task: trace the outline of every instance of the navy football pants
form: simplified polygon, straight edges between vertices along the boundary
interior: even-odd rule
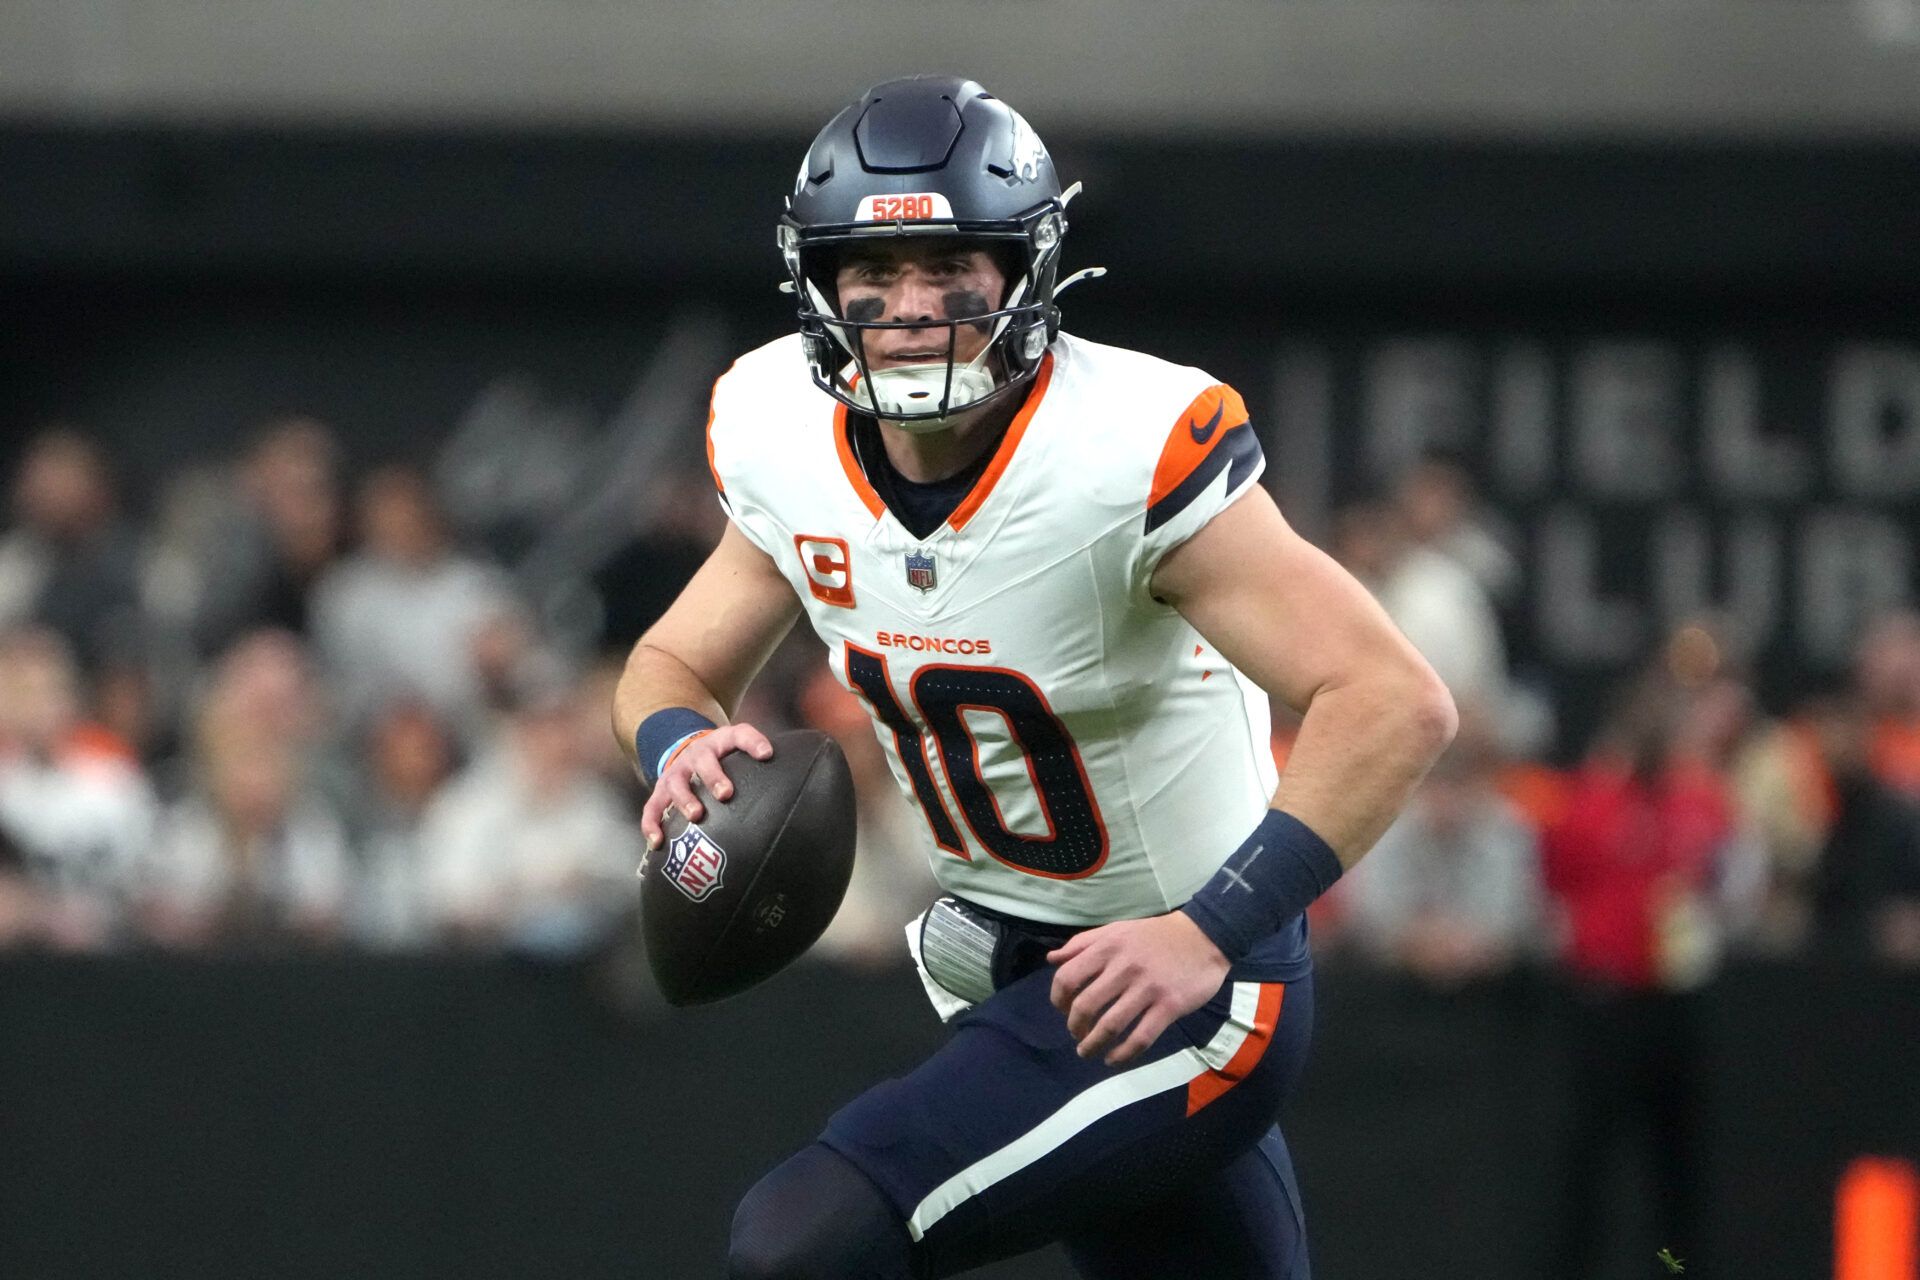
[[[1161,1276],[1215,1280],[1309,1280],[1303,1220],[1291,1163],[1274,1119],[1306,1056],[1312,1020],[1312,977],[1282,984],[1232,976],[1208,1005],[1176,1023],[1141,1057],[1117,1069],[1079,1058],[1063,1017],[1048,1001],[1053,970],[1043,966],[954,1020],[951,1040],[910,1075],[875,1086],[832,1118],[818,1145],[773,1173],[744,1201],[735,1232],[765,1241],[827,1239],[817,1256],[856,1257],[871,1276],[943,1277],[1058,1241],[1089,1280],[1141,1280]],[[829,1151],[843,1157],[871,1186],[838,1185]],[[813,1275],[798,1258],[792,1268],[764,1264],[751,1275]],[[815,1213],[815,1222],[781,1228],[773,1219],[781,1213]],[[814,1210],[778,1209],[804,1201],[803,1186],[816,1192]],[[885,1239],[832,1241],[835,1232]],[[882,1254],[899,1262],[864,1262]]]

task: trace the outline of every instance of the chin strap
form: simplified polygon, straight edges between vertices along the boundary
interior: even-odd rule
[[[949,423],[948,417],[899,421],[889,417],[889,411],[918,414],[945,397],[957,413],[992,394],[997,385],[991,373],[980,367],[989,351],[984,350],[965,365],[951,365],[951,384],[946,363],[935,366],[909,366],[873,371],[869,380],[869,394],[878,408],[879,414],[910,432],[923,432],[944,429]]]
[[[1104,277],[1109,271],[1103,267],[1090,267],[1079,270],[1058,283],[1053,291],[1056,299],[1069,288],[1083,281]]]

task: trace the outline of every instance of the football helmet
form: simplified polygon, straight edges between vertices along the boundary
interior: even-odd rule
[[[1063,191],[1045,147],[1020,115],[970,79],[919,75],[876,84],[839,112],[816,137],[802,163],[778,227],[778,241],[798,304],[800,329],[815,383],[843,404],[914,430],[939,430],[951,416],[1001,397],[1033,378],[1060,324],[1055,294],[1067,203],[1079,188]],[[991,252],[1007,273],[1008,290],[996,311],[940,321],[848,319],[840,309],[835,279],[840,252],[848,245],[877,237],[954,236]],[[946,329],[946,361],[874,371],[869,366],[862,335],[870,330]],[[991,325],[985,349],[968,362],[955,359],[961,325]]]

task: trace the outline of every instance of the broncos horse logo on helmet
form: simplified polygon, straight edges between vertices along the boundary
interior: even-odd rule
[[[1103,274],[1092,268],[1056,285],[1060,251],[1067,227],[1064,211],[1079,185],[1063,191],[1046,148],[1019,114],[971,80],[942,76],[920,76],[878,83],[838,113],[814,139],[779,223],[778,240],[799,304],[800,328],[815,384],[849,407],[911,428],[934,429],[954,415],[996,399],[1032,379],[1060,324],[1055,294],[1079,279]],[[833,280],[840,251],[852,243],[899,236],[945,236],[977,243],[1008,267],[1008,293],[996,311],[940,321],[852,320],[841,313]],[[872,370],[861,338],[870,329],[947,329],[947,360],[934,365]],[[991,339],[971,361],[954,360],[959,326],[991,325]]]

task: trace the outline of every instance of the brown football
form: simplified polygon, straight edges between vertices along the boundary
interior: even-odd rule
[[[705,1003],[736,994],[768,978],[805,952],[828,926],[843,899],[853,868],[856,825],[854,789],[850,770],[839,747],[824,733],[802,730],[772,735],[773,756],[764,763],[741,751],[722,758],[735,792],[727,803],[717,803],[695,782],[705,813],[698,824],[671,810],[664,825],[666,842],[648,854],[642,872],[641,924],[651,970],[665,998],[675,1006]]]

